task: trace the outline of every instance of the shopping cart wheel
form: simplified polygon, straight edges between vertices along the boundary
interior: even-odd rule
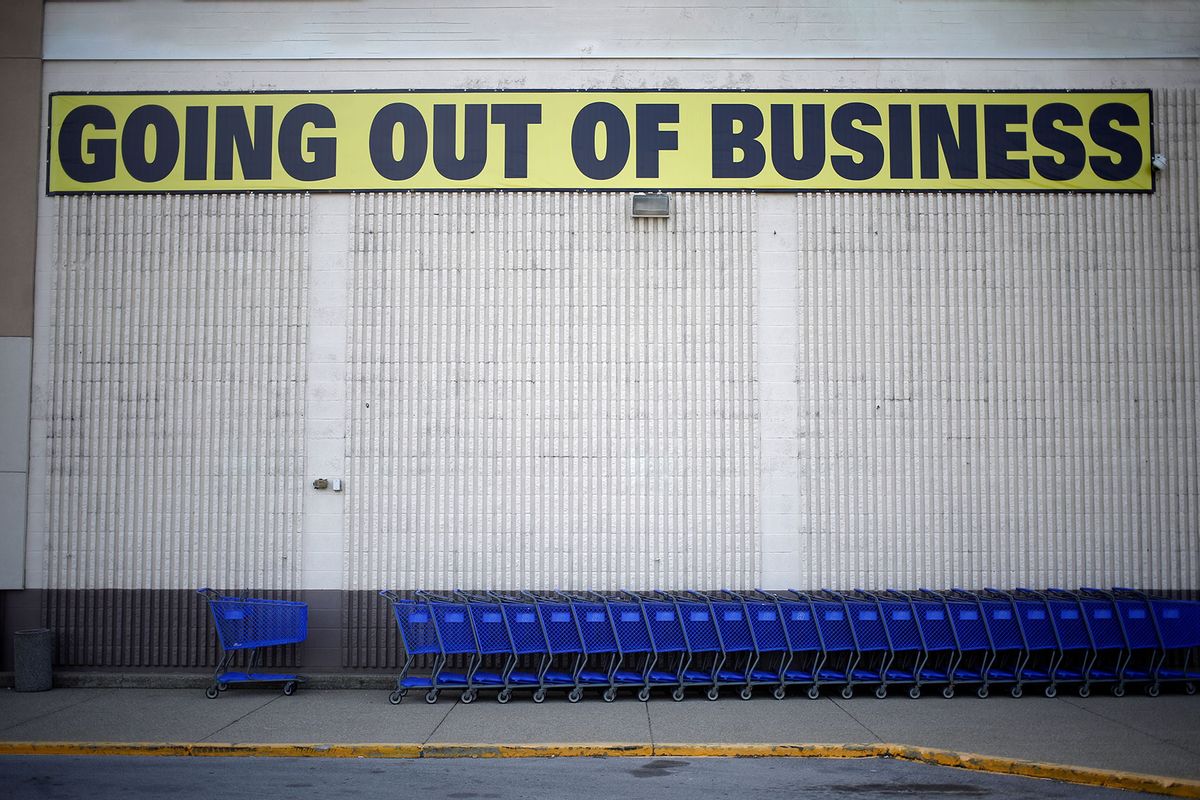
[[[506,704],[512,699],[512,693],[511,689],[505,688],[498,693],[496,698],[498,703],[502,704]]]
[[[205,692],[205,696],[209,699],[215,699],[219,696],[219,691],[216,684],[213,684],[206,688]]]
[[[751,688],[747,686],[742,688],[739,695],[742,700],[747,701],[752,698],[753,692]]]
[[[807,691],[807,698],[814,700],[819,698],[820,691],[817,685],[811,685]]]
[[[533,703],[540,704],[544,702],[546,698],[546,694],[545,689],[539,688],[533,693],[532,697]]]
[[[1156,684],[1150,684],[1146,689],[1146,694],[1150,697],[1158,697],[1160,692],[1160,687]]]
[[[477,691],[474,689],[468,689],[461,694],[460,699],[462,703],[467,704],[473,703],[477,697]]]
[[[617,694],[617,690],[613,687],[608,687],[605,691],[602,696],[603,701],[607,703],[612,703],[615,699]]]
[[[424,698],[426,703],[431,705],[436,703],[438,699],[439,693],[438,689],[430,689],[426,694]]]
[[[1112,688],[1112,693],[1114,697],[1123,697],[1125,694],[1125,689],[1123,685],[1117,685]]]
[[[1081,685],[1078,690],[1078,695],[1082,698],[1086,698],[1090,696],[1090,687],[1086,685]]]
[[[1044,693],[1045,697],[1050,698],[1054,698],[1057,694],[1057,688],[1053,685],[1049,685],[1044,689]]]
[[[1186,694],[1190,695],[1194,695],[1196,692],[1196,687],[1194,683],[1188,681],[1184,687]]]
[[[921,690],[919,686],[912,686],[908,691],[908,696],[912,699],[919,699],[921,695]]]
[[[650,698],[650,689],[647,687],[642,687],[639,691],[637,695],[637,699],[641,702],[648,702]]]
[[[719,696],[719,690],[717,687],[713,687],[708,690],[706,694],[706,698],[710,701],[716,701]]]
[[[987,686],[980,686],[976,691],[977,696],[981,699],[986,699],[989,695],[989,690]]]
[[[219,692],[224,692],[228,690],[228,684],[219,681],[216,685]]]
[[[772,694],[775,700],[781,700],[785,699],[786,695],[786,691],[785,687],[781,686],[776,686]]]
[[[953,698],[955,694],[955,690],[953,686],[947,684],[942,691],[942,695],[945,699],[949,699]]]
[[[391,692],[388,697],[389,703],[396,705],[400,704],[406,692],[398,689]]]
[[[874,694],[877,699],[886,699],[888,691],[886,685],[881,685],[876,687]]]
[[[847,685],[842,688],[841,693],[841,697],[844,699],[851,699],[853,696],[853,688],[851,685]]]
[[[685,692],[682,687],[678,687],[673,690],[672,695],[672,700],[676,702],[680,702],[684,700],[685,696]]]
[[[294,694],[296,690],[297,685],[296,681],[288,681],[283,684],[282,691],[285,696],[290,696]]]
[[[579,687],[575,687],[570,692],[567,698],[570,703],[578,703],[582,699],[583,693]]]
[[[1023,690],[1021,686],[1015,686],[1011,688],[1010,693],[1013,698],[1020,698],[1023,694]]]

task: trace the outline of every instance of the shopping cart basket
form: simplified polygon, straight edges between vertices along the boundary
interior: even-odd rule
[[[303,602],[285,601],[227,596],[208,588],[200,588],[197,593],[206,598],[215,623],[222,655],[214,672],[213,682],[205,691],[206,697],[213,700],[232,683],[281,683],[284,695],[292,695],[298,685],[305,680],[302,676],[293,674],[254,672],[260,660],[260,648],[297,643],[305,640],[307,633],[307,604]],[[247,651],[248,663],[243,671],[230,670],[232,663],[239,651]]]
[[[414,599],[404,599],[396,592],[385,590],[379,593],[390,602],[396,619],[406,657],[401,672],[396,681],[396,688],[389,694],[389,703],[399,704],[410,689],[426,689],[426,702],[435,704],[440,690],[447,687],[463,688],[468,683],[464,673],[443,671],[448,660],[428,598],[419,596]],[[430,677],[411,675],[410,670],[418,656],[434,656],[433,668]]]

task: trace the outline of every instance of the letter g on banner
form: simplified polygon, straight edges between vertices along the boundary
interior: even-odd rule
[[[91,157],[90,162],[83,158],[84,138],[87,128],[115,131],[116,125],[113,113],[108,109],[98,105],[82,105],[70,111],[66,116],[61,126],[58,141],[58,158],[65,174],[73,180],[82,183],[92,183],[114,179],[116,172],[116,156],[117,146],[115,137],[92,139],[87,142],[87,152]]]

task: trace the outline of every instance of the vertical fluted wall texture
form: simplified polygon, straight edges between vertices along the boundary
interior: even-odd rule
[[[50,383],[46,442],[49,617],[57,629],[75,634],[60,646],[62,663],[185,663],[206,611],[185,599],[172,599],[170,609],[155,608],[169,593],[138,602],[139,592],[114,592],[124,610],[116,613],[98,590],[176,590],[204,585],[235,590],[290,590],[298,588],[303,465],[303,411],[306,339],[307,197],[302,195],[67,197],[56,200]]]
[[[588,588],[750,585],[758,572],[755,305],[753,196],[746,194],[678,194],[672,219],[630,219],[628,194],[409,193],[356,195],[354,202],[354,261],[349,362],[347,588]]]
[[[812,194],[799,196],[800,504],[801,582],[811,586],[1123,584],[1162,589],[1195,589],[1200,583],[1200,462],[1197,341],[1200,337],[1200,128],[1196,90],[1175,90],[1155,94],[1156,139],[1171,161],[1154,194]]]

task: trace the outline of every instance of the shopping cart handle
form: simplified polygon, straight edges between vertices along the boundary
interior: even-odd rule
[[[221,595],[211,588],[204,587],[197,590],[197,594],[202,595],[210,599],[219,599]]]
[[[383,590],[378,593],[387,599],[392,602],[399,602],[401,598],[395,591],[391,590]]]

